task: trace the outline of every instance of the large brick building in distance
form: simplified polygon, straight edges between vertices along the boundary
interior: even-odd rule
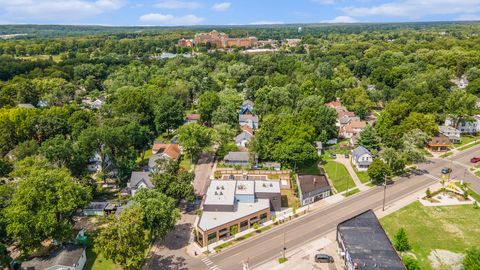
[[[193,40],[183,39],[183,38],[178,41],[177,46],[184,47],[191,47],[193,44],[198,45],[206,44],[208,43],[217,48],[240,47],[253,47],[257,45],[258,41],[256,37],[234,38],[230,38],[227,34],[214,30],[208,33],[200,33],[196,34]]]

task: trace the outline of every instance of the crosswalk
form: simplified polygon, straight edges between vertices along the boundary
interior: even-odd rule
[[[202,259],[202,262],[208,267],[209,267],[210,270],[221,270],[218,266],[214,265],[214,263],[209,259],[211,258],[206,257]]]

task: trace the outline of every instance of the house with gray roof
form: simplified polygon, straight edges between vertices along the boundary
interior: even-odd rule
[[[451,143],[459,143],[461,139],[461,134],[460,130],[450,126],[439,126],[439,132],[444,135],[448,137]]]
[[[359,146],[352,151],[352,162],[356,167],[359,171],[366,171],[373,160],[373,157],[369,150],[362,146]]]
[[[331,195],[331,187],[325,175],[324,174],[312,175],[303,174],[299,174],[296,179],[299,192],[299,198],[302,206],[304,206],[323,199]]]
[[[141,188],[146,188],[153,189],[154,187],[153,183],[151,181],[150,172],[137,171],[133,171],[131,175],[129,182],[127,184],[127,188],[129,189],[132,196]]]
[[[239,124],[240,126],[247,125],[253,129],[257,129],[259,125],[259,120],[258,116],[254,115],[246,114],[240,114],[239,117]]]
[[[25,261],[21,264],[20,269],[25,270],[81,270],[84,268],[86,261],[86,255],[85,248],[81,246],[72,245],[68,245],[60,249],[59,249],[54,252],[49,256],[45,257],[36,257],[30,260]]]
[[[224,158],[224,164],[228,166],[249,166],[250,164],[250,156],[249,152],[229,152]]]
[[[234,138],[235,144],[239,147],[246,147],[246,145],[250,142],[253,137],[253,135],[248,132],[244,131],[241,132],[243,133],[241,133]]]

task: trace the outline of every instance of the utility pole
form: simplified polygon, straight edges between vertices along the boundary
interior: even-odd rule
[[[285,258],[286,247],[285,244],[285,229],[284,227],[283,236],[283,258]]]
[[[384,189],[383,200],[383,204],[382,211],[385,211],[386,194],[387,178],[387,177],[385,174],[384,179]]]

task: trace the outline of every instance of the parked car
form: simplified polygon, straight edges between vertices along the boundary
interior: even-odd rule
[[[441,172],[443,173],[441,174],[447,174],[452,172],[452,169],[447,167],[443,167],[445,168],[442,168]]]
[[[331,157],[335,159],[337,156],[334,152],[333,154],[332,152]]]
[[[333,263],[334,261],[333,257],[329,255],[325,254],[316,254],[315,257],[315,262],[320,263]]]
[[[480,161],[480,157],[474,157],[469,161],[472,163],[478,163]]]
[[[345,154],[345,158],[349,158],[349,154],[347,154],[349,153]]]

